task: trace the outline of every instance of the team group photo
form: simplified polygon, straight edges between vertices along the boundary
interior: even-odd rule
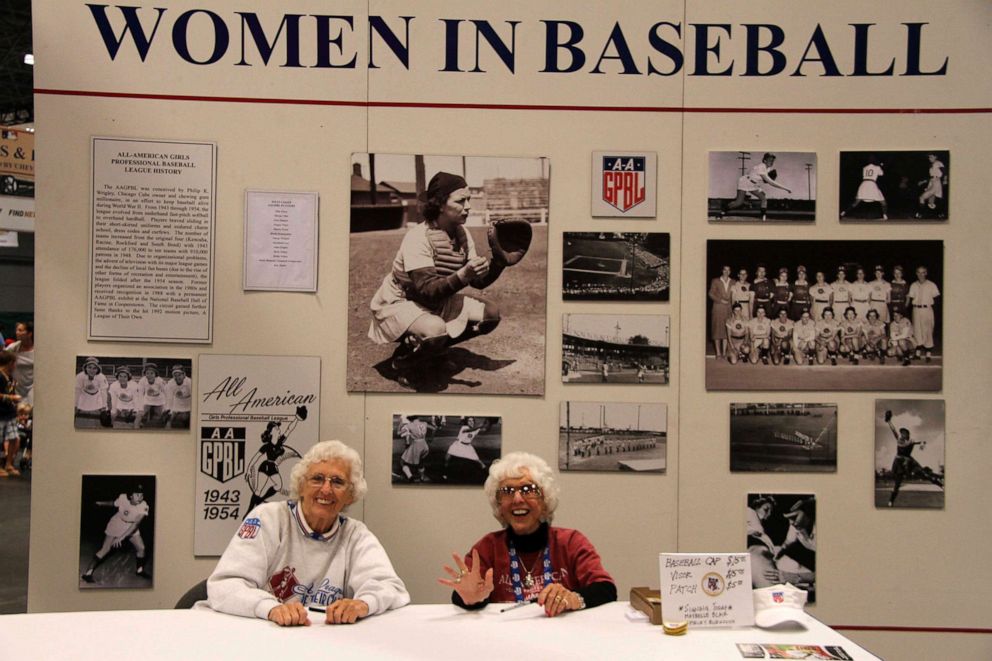
[[[707,243],[708,285],[706,375],[708,389],[939,390],[942,366],[940,314],[943,250],[941,241],[738,241],[714,240]]]
[[[193,389],[191,360],[159,357],[77,356],[74,389],[74,426],[78,429],[92,429],[96,428],[126,430],[157,429],[190,429]]]

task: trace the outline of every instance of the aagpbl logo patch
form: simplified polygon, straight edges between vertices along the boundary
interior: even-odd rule
[[[261,523],[259,518],[253,518],[245,519],[238,531],[238,537],[242,539],[254,539],[257,535],[261,527]]]

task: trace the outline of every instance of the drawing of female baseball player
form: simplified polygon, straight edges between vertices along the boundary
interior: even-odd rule
[[[276,494],[288,495],[288,491],[283,488],[283,481],[278,467],[286,460],[294,457],[298,458],[302,455],[295,449],[285,444],[288,438],[301,420],[306,420],[307,410],[305,406],[297,407],[295,417],[283,432],[281,422],[274,420],[269,421],[261,435],[262,445],[250,461],[244,476],[252,493],[247,513]]]

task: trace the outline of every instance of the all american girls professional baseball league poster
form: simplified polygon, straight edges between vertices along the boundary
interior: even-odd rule
[[[199,423],[194,544],[194,555],[220,555],[244,517],[255,507],[265,502],[286,499],[290,491],[290,472],[297,461],[318,440],[320,400],[320,357],[299,356],[200,355]]]

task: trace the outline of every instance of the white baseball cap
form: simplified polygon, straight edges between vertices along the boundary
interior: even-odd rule
[[[769,628],[788,622],[796,623],[805,628],[805,621],[806,617],[803,607],[807,600],[807,592],[787,583],[753,590],[753,599],[756,625],[763,628]]]

